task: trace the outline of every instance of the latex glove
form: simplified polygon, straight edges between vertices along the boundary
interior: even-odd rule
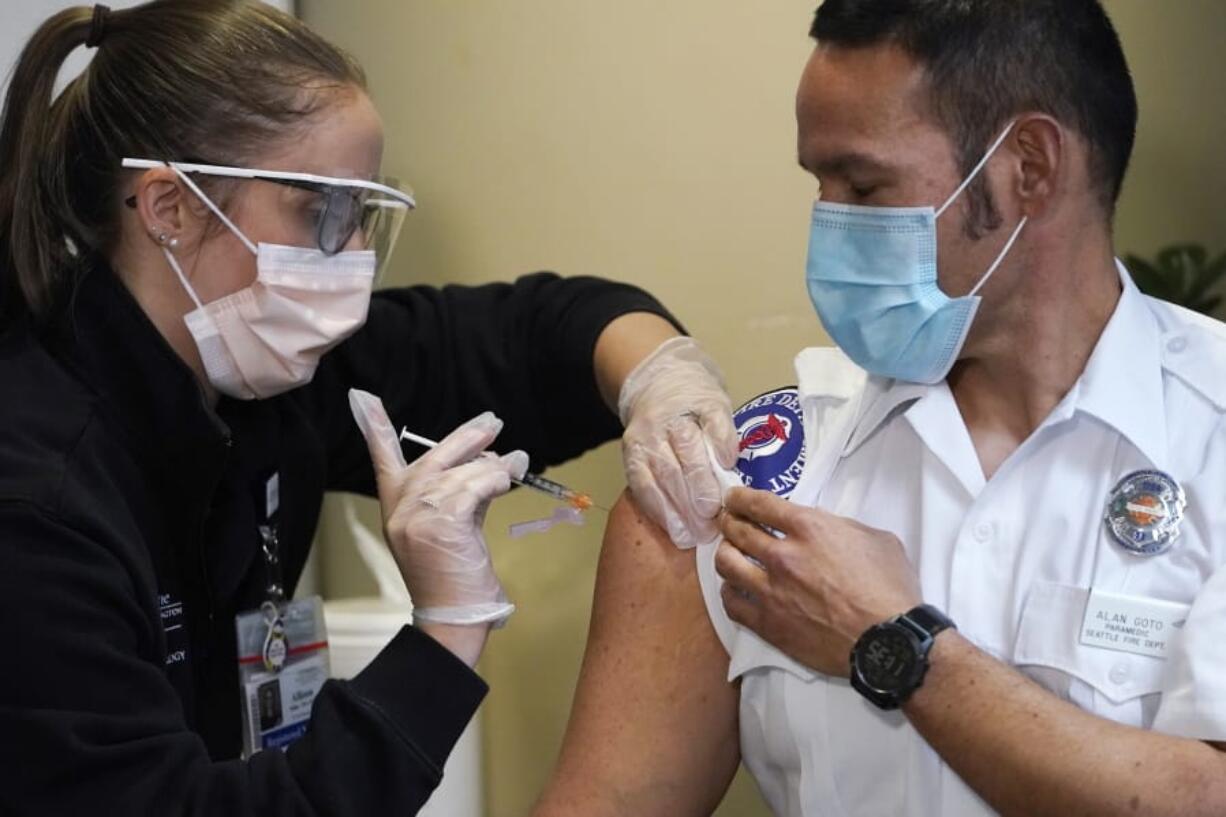
[[[398,436],[379,398],[362,390],[349,391],[351,410],[367,442],[374,465],[386,536],[414,603],[414,619],[462,626],[503,622],[513,611],[493,568],[481,528],[490,500],[509,491],[512,477],[521,478],[528,467],[528,456],[520,450],[501,457],[483,453],[502,429],[503,422],[489,412],[465,423],[413,463],[406,466]]]
[[[628,486],[638,503],[680,548],[691,548],[710,541],[718,535],[716,519],[723,505],[724,488],[713,467],[711,459],[724,468],[732,469],[738,457],[739,438],[732,421],[732,406],[717,366],[690,337],[674,337],[663,343],[631,372],[622,385],[618,403],[619,416],[625,428],[622,444]]]

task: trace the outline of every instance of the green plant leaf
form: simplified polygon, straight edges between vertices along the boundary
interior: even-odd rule
[[[1212,296],[1200,302],[1191,308],[1202,314],[1209,315],[1213,315],[1223,300],[1222,296]]]
[[[1219,259],[1219,263],[1202,265],[1193,278],[1186,292],[1188,302],[1201,301],[1204,297],[1213,287],[1226,278],[1226,253]]]
[[[1226,280],[1226,252],[1213,260],[1204,246],[1192,243],[1180,243],[1162,248],[1151,262],[1131,254],[1126,256],[1126,264],[1139,288],[1147,294],[1205,314],[1212,314],[1222,305],[1224,293],[1214,293]]]
[[[1125,259],[1126,265],[1138,287],[1145,293],[1152,296],[1169,300],[1169,282],[1161,272],[1154,266],[1140,257],[1133,255],[1128,255]]]
[[[1202,245],[1188,243],[1182,244],[1170,245],[1159,252],[1157,259],[1159,266],[1172,269],[1180,269],[1186,271],[1203,267],[1208,253]]]
[[[1160,251],[1156,260],[1157,266],[1170,285],[1170,291],[1179,303],[1186,302],[1179,297],[1186,292],[1189,277],[1190,255],[1188,245],[1172,245]]]

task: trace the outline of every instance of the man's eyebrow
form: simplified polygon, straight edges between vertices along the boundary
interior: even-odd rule
[[[842,175],[852,172],[877,172],[889,170],[892,166],[867,154],[855,152],[846,152],[822,158],[811,164],[807,162],[804,156],[798,156],[798,162],[803,169],[816,175]]]

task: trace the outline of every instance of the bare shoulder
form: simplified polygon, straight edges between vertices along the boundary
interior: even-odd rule
[[[606,604],[630,609],[667,607],[682,610],[690,608],[705,617],[697,576],[694,552],[678,549],[662,529],[648,518],[626,493],[615,505],[610,514],[598,567],[597,605]]]
[[[582,813],[599,817],[709,814],[723,796],[739,762],[738,689],[726,680],[728,659],[706,615],[697,578],[694,553],[676,548],[666,534],[641,513],[631,499],[623,497],[611,511],[599,563],[588,642],[565,739],[555,772],[534,814],[538,816]]]
[[[640,669],[651,676],[643,679],[643,689],[653,695],[673,695],[699,687],[697,681],[709,679],[729,691],[734,702],[737,691],[726,684],[728,657],[707,615],[698,578],[694,550],[677,549],[664,530],[651,521],[626,493],[611,511],[599,562],[585,666],[608,650],[622,656],[633,654]]]

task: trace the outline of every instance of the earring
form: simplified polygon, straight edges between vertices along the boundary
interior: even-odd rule
[[[173,250],[178,248],[179,244],[179,239],[176,237],[171,237],[169,241],[169,248]]]
[[[167,240],[167,235],[164,233],[158,233],[156,241],[161,244],[165,244]]]

